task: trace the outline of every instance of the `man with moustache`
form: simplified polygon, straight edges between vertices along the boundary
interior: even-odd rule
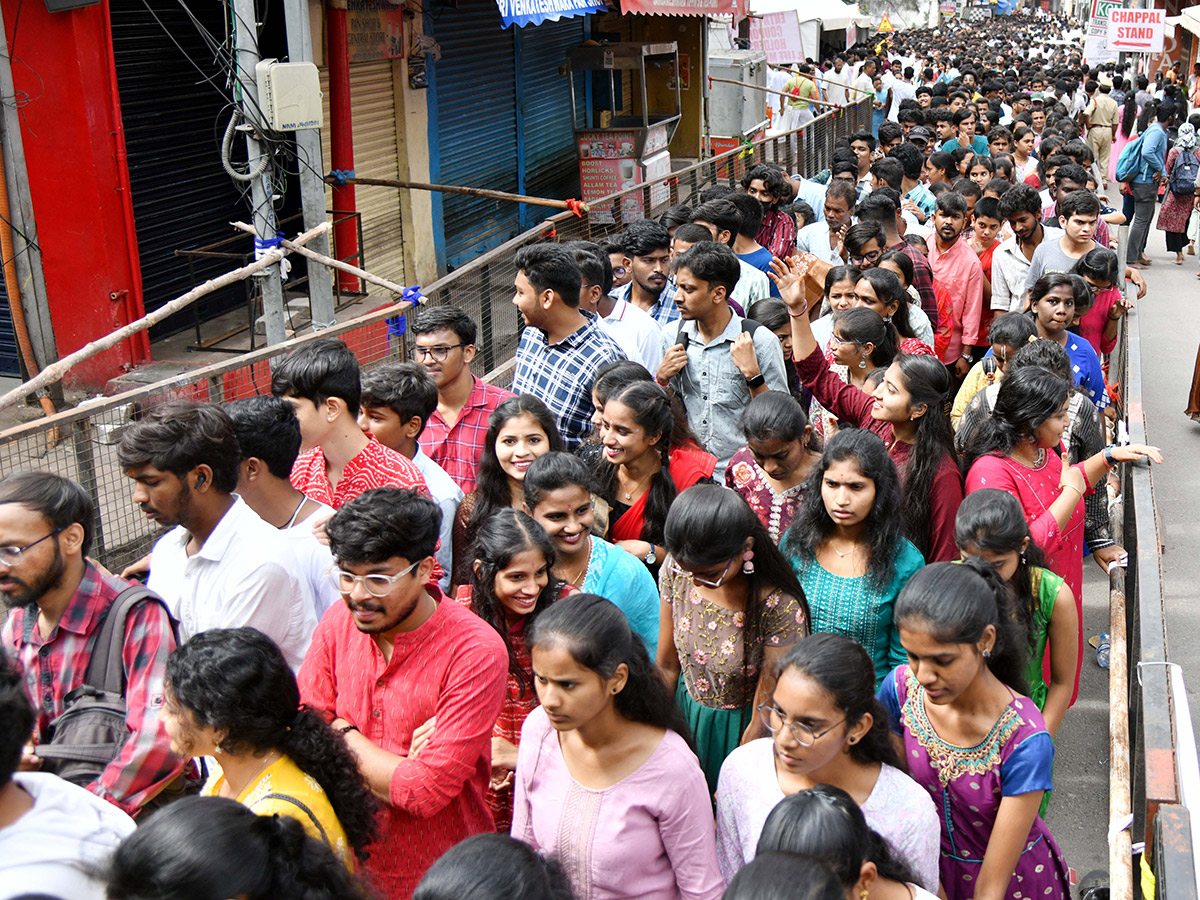
[[[952,316],[949,342],[940,356],[955,380],[960,382],[967,374],[972,363],[972,347],[979,343],[983,298],[983,271],[978,257],[966,241],[960,239],[967,222],[967,200],[960,194],[948,191],[938,198],[933,219],[935,231],[927,240],[928,256],[935,280],[950,292],[952,300]]]
[[[56,719],[64,712],[66,695],[82,685],[98,633],[115,599],[129,584],[101,570],[88,559],[96,513],[91,498],[79,484],[48,472],[15,473],[0,481],[0,594],[9,613],[0,638],[4,650],[20,665],[25,689],[37,712],[33,737],[36,742],[47,742]],[[170,741],[161,720],[167,657],[176,644],[166,608],[151,599],[135,604],[128,614],[122,639],[124,669],[127,737],[117,755],[87,789],[133,816],[181,773],[184,761],[170,752]],[[28,752],[21,762],[24,770],[40,769],[40,759]]]
[[[152,522],[174,527],[156,542],[151,554],[148,587],[160,595],[179,624],[180,640],[213,628],[254,627],[275,641],[294,670],[299,668],[316,625],[315,608],[307,587],[294,573],[302,571],[280,530],[260,518],[236,493],[241,456],[232,420],[219,406],[175,400],[158,407],[124,430],[117,451],[119,463],[134,483],[133,499]]]
[[[635,221],[622,232],[619,241],[624,254],[623,263],[632,276],[628,283],[611,291],[615,298],[627,301],[650,315],[661,327],[678,319],[679,313],[674,300],[675,287],[668,281],[670,248],[670,235],[666,227],[650,219]]]
[[[303,702],[326,715],[343,735],[372,791],[385,801],[371,855],[364,866],[368,880],[386,900],[408,899],[428,867],[447,849],[471,835],[495,830],[485,796],[491,776],[492,729],[503,704],[509,666],[508,651],[497,631],[461,604],[445,600],[431,580],[442,511],[433,501],[411,490],[381,488],[367,491],[341,508],[326,526],[335,562],[334,576],[344,602],[329,609],[317,629],[298,679]]]

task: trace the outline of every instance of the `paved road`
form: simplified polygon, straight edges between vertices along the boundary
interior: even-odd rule
[[[1200,257],[1185,257],[1185,264],[1177,268],[1166,251],[1163,233],[1152,229],[1148,250],[1154,266],[1143,272],[1150,292],[1137,306],[1141,328],[1145,403],[1149,440],[1162,448],[1168,462],[1155,470],[1155,492],[1165,537],[1164,575],[1170,659],[1184,666],[1194,726],[1200,728],[1200,618],[1200,554],[1196,553],[1200,490],[1200,427],[1183,414],[1200,335]],[[1055,775],[1056,789],[1046,817],[1049,825],[1080,878],[1094,868],[1107,869],[1106,825],[1108,816],[1107,671],[1097,667],[1093,650],[1085,648],[1080,698],[1061,729]],[[1085,569],[1084,612],[1085,635],[1107,630],[1107,582],[1095,564],[1088,562]]]

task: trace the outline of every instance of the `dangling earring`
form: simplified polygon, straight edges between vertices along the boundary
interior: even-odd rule
[[[748,549],[742,554],[743,564],[743,572],[748,575],[752,575],[754,573],[755,569],[753,561],[754,554],[752,549]]]
[[[219,743],[214,745],[214,754],[222,754],[223,750]]]
[[[865,887],[860,891],[859,896],[860,900],[867,900],[869,892]]]
[[[865,353],[860,357],[860,361],[858,365],[859,369],[865,369],[867,365],[867,361]]]

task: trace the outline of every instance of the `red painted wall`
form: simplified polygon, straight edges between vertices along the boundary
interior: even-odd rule
[[[64,355],[142,315],[140,273],[132,271],[131,256],[136,258],[136,236],[126,226],[122,185],[123,147],[118,154],[111,67],[106,25],[107,3],[66,12],[48,13],[42,0],[1,0],[18,96],[24,90],[31,98],[22,111],[22,133],[50,309],[59,355]],[[129,340],[75,368],[67,384],[98,389],[110,378],[144,359],[146,342]]]

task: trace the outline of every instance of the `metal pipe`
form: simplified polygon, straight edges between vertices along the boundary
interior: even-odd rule
[[[326,9],[327,54],[330,96],[330,141],[332,169],[347,172],[354,171],[354,156],[349,65],[347,12],[347,0],[329,0]],[[359,250],[353,216],[347,216],[335,224],[334,233],[335,255],[345,261],[357,257]],[[351,184],[334,184],[332,191],[333,209],[351,213],[357,211],[355,189]],[[343,271],[335,275],[340,291],[353,292],[359,288],[356,279]]]

